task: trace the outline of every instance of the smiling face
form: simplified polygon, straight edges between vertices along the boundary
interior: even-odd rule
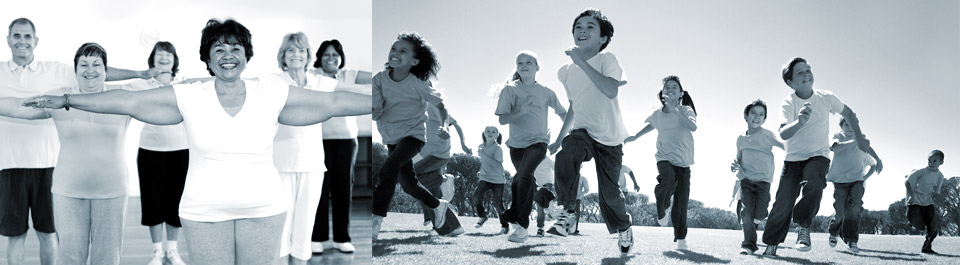
[[[32,57],[34,49],[38,42],[38,39],[35,35],[34,29],[28,23],[17,23],[11,28],[7,37],[8,46],[9,46],[14,57]]]
[[[761,127],[765,121],[766,117],[766,110],[761,106],[753,106],[749,111],[744,117],[748,125],[748,128],[752,129],[756,129]]]
[[[172,72],[174,65],[175,59],[174,54],[168,51],[157,49],[154,54],[153,61],[153,66],[162,72]]]
[[[792,73],[792,78],[788,81],[789,86],[795,90],[800,91],[808,91],[812,90],[814,79],[810,66],[805,62],[799,62],[795,64]]]
[[[485,142],[489,143],[491,142],[495,142],[499,135],[498,129],[497,128],[492,126],[487,126],[489,127],[486,127],[483,134],[485,139]]]
[[[536,74],[540,69],[536,59],[534,57],[527,54],[521,54],[517,56],[516,65],[517,63],[517,72],[523,80],[528,80],[536,76]]]
[[[305,70],[309,56],[309,52],[304,48],[297,45],[290,45],[284,52],[284,62],[288,71],[291,70]]]
[[[595,49],[599,50],[602,44],[606,43],[609,39],[606,37],[601,37],[600,27],[598,21],[593,16],[585,16],[577,19],[573,28],[573,36],[576,46],[583,47],[581,48]]]
[[[682,91],[678,82],[674,80],[670,80],[665,83],[663,88],[662,93],[664,96],[668,96],[672,98],[678,98],[682,95]]]
[[[217,78],[228,81],[238,80],[247,63],[245,55],[245,48],[237,41],[233,38],[226,40],[222,39],[213,44],[209,52],[210,59],[208,63],[208,66]]]
[[[339,68],[341,61],[341,56],[331,44],[326,49],[321,56],[320,60],[321,64],[321,67],[324,72],[331,73],[336,72]]]
[[[106,76],[105,66],[101,57],[97,56],[88,56],[84,55],[79,57],[76,67],[76,76],[80,87],[88,91],[94,91],[98,90],[103,86]]]
[[[388,58],[388,64],[391,68],[396,69],[403,69],[408,70],[419,63],[419,60],[415,58],[414,46],[410,43],[404,40],[397,40],[391,47]]]

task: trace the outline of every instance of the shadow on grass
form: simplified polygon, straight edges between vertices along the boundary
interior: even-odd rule
[[[725,264],[730,263],[730,260],[720,259],[716,257],[710,255],[699,253],[694,252],[689,250],[679,250],[675,251],[664,251],[662,256],[664,256],[685,261],[688,261],[700,264],[707,263],[718,263]]]
[[[865,249],[861,249],[861,252],[876,253],[884,254],[897,255],[912,256],[916,257],[921,255],[918,253],[907,253],[890,251],[874,250]]]
[[[604,265],[611,265],[628,264],[628,262],[635,256],[631,255],[621,255],[620,257],[614,258],[604,258],[601,260],[601,264]]]
[[[936,254],[927,254],[930,255],[944,257],[956,258],[960,258],[960,255],[954,255],[938,253]]]
[[[472,233],[464,234],[464,236],[479,237],[488,237],[486,238],[500,236],[503,234],[497,233],[490,234],[477,232],[476,233]]]
[[[415,251],[403,253],[398,253],[395,247],[401,245],[449,245],[454,243],[448,242],[436,242],[435,240],[437,236],[431,235],[420,236],[405,238],[387,239],[373,240],[372,252],[373,256],[382,256],[402,254],[423,254],[423,251]]]
[[[532,256],[538,256],[542,257],[549,256],[563,256],[568,254],[552,253],[547,253],[544,251],[533,249],[538,247],[555,245],[557,244],[537,244],[533,245],[524,245],[513,248],[501,249],[493,251],[483,251],[475,252],[481,254],[485,254],[495,258],[522,258]]]
[[[577,265],[577,263],[571,262],[554,262],[550,263],[546,263],[546,265]]]
[[[851,252],[847,251],[838,251],[843,254],[857,257],[868,258],[874,258],[887,261],[900,261],[917,262],[921,262],[928,261],[924,258],[909,258],[893,256],[873,255],[865,255]]]
[[[829,262],[815,262],[808,259],[798,258],[794,257],[774,256],[759,256],[760,258],[765,259],[769,259],[781,261],[788,262],[796,264],[802,264],[825,265],[832,265],[837,263]]]

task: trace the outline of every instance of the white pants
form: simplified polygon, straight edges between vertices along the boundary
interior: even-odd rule
[[[58,253],[57,259],[59,264],[88,264],[88,258],[90,264],[119,264],[121,254],[124,223],[128,196],[108,199],[80,199],[53,194],[54,214],[54,219],[59,240]]]
[[[312,257],[311,244],[311,236],[319,203],[324,174],[322,173],[304,172],[280,172],[280,177],[284,188],[292,203],[287,213],[282,236],[280,252],[281,257],[289,255],[301,260],[308,260]]]

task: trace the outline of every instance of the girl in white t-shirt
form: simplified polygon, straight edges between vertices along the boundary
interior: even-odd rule
[[[671,75],[663,78],[663,88],[658,95],[663,106],[646,119],[648,125],[635,135],[627,138],[625,142],[633,141],[654,129],[658,130],[656,146],[657,150],[656,156],[659,174],[657,178],[658,182],[654,191],[657,205],[658,223],[663,226],[667,226],[667,217],[669,213],[673,222],[675,240],[678,244],[678,249],[686,249],[685,237],[687,233],[686,218],[690,187],[690,167],[694,162],[694,140],[692,134],[697,129],[695,108],[692,99],[689,94],[684,91],[677,76]]]
[[[480,156],[481,168],[478,174],[478,183],[474,195],[474,203],[479,221],[475,227],[480,228],[486,222],[488,218],[483,206],[484,204],[483,199],[487,190],[491,191],[495,207],[498,213],[503,213],[504,209],[502,201],[502,195],[504,186],[506,179],[504,175],[503,162],[503,151],[500,145],[503,137],[495,126],[487,126],[482,134],[484,141],[478,148],[478,155]],[[507,223],[500,222],[502,225],[501,234],[505,234],[508,230]]]

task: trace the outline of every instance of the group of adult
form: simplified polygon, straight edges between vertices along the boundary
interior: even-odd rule
[[[354,251],[347,231],[357,130],[350,117],[371,113],[371,99],[363,84],[370,82],[370,72],[343,69],[344,51],[337,40],[324,41],[317,52],[316,69],[310,69],[310,45],[303,33],[286,34],[276,60],[284,73],[252,79],[241,79],[241,74],[253,54],[250,30],[234,20],[209,20],[202,31],[200,56],[213,80],[208,82],[178,83],[179,58],[172,43],[158,41],[148,58],[149,71],[133,71],[107,67],[107,50],[95,43],[84,43],[76,52],[72,64],[34,61],[33,50],[39,41],[33,21],[22,17],[10,23],[7,41],[14,56],[11,61],[0,63],[0,207],[0,234],[9,237],[8,264],[21,264],[29,210],[40,242],[41,264],[119,264],[128,192],[128,176],[123,157],[124,139],[131,117],[147,123],[142,131],[138,158],[143,214],[141,223],[149,227],[155,250],[151,264],[183,264],[176,249],[177,232],[182,225],[193,264],[264,264],[285,263],[303,264],[329,240],[326,203],[334,201],[334,248],[347,252]],[[105,84],[109,81],[142,78],[124,85]],[[161,246],[164,225],[167,229],[167,246]],[[316,189],[317,177],[323,178],[322,189]]]

